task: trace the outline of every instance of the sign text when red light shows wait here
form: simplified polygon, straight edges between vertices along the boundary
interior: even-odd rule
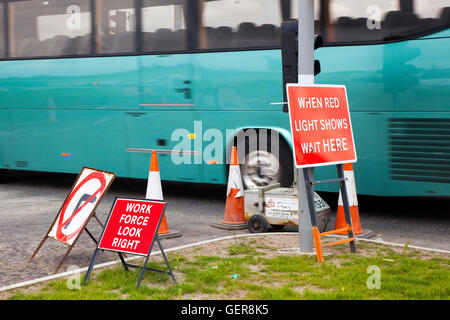
[[[345,87],[341,86],[310,86],[288,85],[288,94],[289,110],[295,158],[297,167],[309,167],[335,163],[352,162],[356,161],[356,155],[353,143],[353,137],[346,94]]]

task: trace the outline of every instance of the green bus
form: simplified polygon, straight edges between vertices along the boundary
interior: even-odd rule
[[[228,176],[226,161],[227,151],[240,135],[252,133],[259,142],[256,148],[243,148],[241,171],[245,185],[251,187],[279,181],[288,186],[293,178],[292,153],[288,114],[282,112],[283,102],[281,36],[281,22],[297,19],[298,0],[1,0],[0,5],[0,169],[77,173],[84,165],[114,172],[120,177],[147,178],[151,150],[186,149],[188,145],[200,153],[183,154],[183,161],[176,162],[173,154],[161,153],[158,157],[162,180],[225,184]],[[315,2],[315,30],[324,38],[324,46],[314,52],[323,70],[315,79],[317,84],[346,84],[358,157],[355,172],[358,194],[383,196],[448,196],[450,192],[450,7],[447,0],[383,0],[377,1],[321,0]],[[316,168],[317,177],[335,175],[335,168]],[[220,142],[221,149],[210,145]]]

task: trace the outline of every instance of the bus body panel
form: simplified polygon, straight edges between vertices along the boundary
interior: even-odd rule
[[[338,84],[346,84],[358,159],[358,163],[354,165],[358,193],[385,196],[449,195],[450,169],[448,163],[450,142],[447,146],[442,140],[450,138],[450,121],[448,112],[450,97],[450,59],[442,59],[442,50],[450,47],[450,38],[414,40],[378,45],[338,47],[327,47],[317,50],[316,58],[320,59],[323,72],[316,77],[317,83]],[[321,168],[316,170],[320,179],[335,174],[334,168]],[[318,190],[333,191],[335,187],[323,185]]]
[[[419,38],[421,39],[427,39],[443,37],[450,37],[450,29],[446,29],[438,32],[432,33],[422,37]]]
[[[1,148],[4,155],[3,168],[77,173],[82,166],[100,167],[115,172],[119,175],[127,175],[124,157],[115,157],[119,152],[123,153],[125,141],[123,113],[114,110],[139,108],[137,57],[111,57],[109,58],[47,59],[8,61],[1,62],[0,83],[1,90],[0,109],[2,116],[0,121],[1,126],[8,127],[9,138],[2,139]]]
[[[425,110],[432,112],[446,110],[450,96],[448,88],[450,76],[450,59],[442,59],[442,49],[450,47],[450,37],[441,39],[414,40],[378,45],[325,47],[316,51],[316,58],[320,60],[322,67],[322,71],[316,78],[316,83],[327,84],[344,84],[347,88],[350,108],[352,112],[387,112],[392,111],[399,112]]]
[[[160,108],[191,110],[192,108],[191,88],[192,80],[192,56],[189,54],[165,54],[161,55],[144,55],[139,57],[141,83],[142,91],[141,106],[149,109]]]
[[[358,155],[358,162],[354,164],[354,170],[357,190],[358,194],[363,194],[381,196],[447,196],[449,192],[449,165],[448,158],[450,141],[448,139],[436,140],[434,144],[425,139],[426,145],[418,145],[416,141],[407,138],[408,134],[396,134],[399,125],[417,125],[417,119],[421,119],[425,125],[434,124],[441,125],[444,118],[446,123],[450,122],[447,112],[426,113],[422,112],[410,112],[403,114],[401,119],[396,112],[385,112],[376,114],[356,113],[351,114],[355,138],[356,148]],[[316,168],[316,178],[320,180],[336,176],[336,170],[334,166]],[[336,187],[331,185],[318,186],[317,190],[336,192]],[[432,127],[424,138],[437,135]],[[418,146],[411,148],[411,143]]]
[[[203,151],[212,143],[213,128],[222,134],[225,149],[228,129],[237,131],[249,128],[267,128],[280,131],[290,145],[288,114],[281,112],[283,96],[281,50],[255,50],[247,51],[113,57],[0,61],[0,164],[2,168],[78,173],[82,166],[96,167],[114,172],[123,177],[147,178],[150,157],[148,153],[127,152],[128,148],[149,149],[172,149],[187,141],[193,151],[200,145],[201,156],[189,157],[190,163],[174,164],[170,155],[161,155],[159,159],[162,179],[226,184],[227,174],[225,164],[208,163],[209,155]],[[315,52],[321,63],[323,72],[316,77],[317,84],[346,84],[358,159],[355,169],[357,193],[385,196],[448,195],[450,183],[446,182],[450,169],[444,160],[448,158],[447,134],[450,130],[448,107],[449,98],[450,61],[442,58],[442,52],[448,49],[450,38],[435,39],[449,35],[448,30],[422,39],[374,45],[324,47]],[[335,166],[316,169],[318,179],[336,176]],[[317,186],[318,190],[337,191],[337,186]]]
[[[195,89],[194,96],[196,110],[241,111],[246,110],[255,112],[262,111],[282,111],[282,105],[270,104],[283,102],[283,93],[281,61],[281,50],[258,50],[253,51],[214,52],[193,54],[194,76]]]
[[[2,91],[2,99],[0,99],[0,108],[31,109],[51,109],[55,110],[72,109],[84,110],[103,109],[120,109],[137,108],[139,104],[138,68],[137,57],[128,57],[88,58],[56,59],[45,59],[6,61],[1,61],[0,84]]]
[[[11,157],[11,151],[13,147],[13,140],[11,127],[10,110],[0,109],[0,169],[7,168],[8,159]]]
[[[134,178],[148,178],[148,173],[150,166],[150,150],[171,150],[175,148],[183,149],[180,151],[192,151],[193,144],[193,140],[190,134],[194,133],[195,112],[183,110],[174,110],[170,111],[162,110],[142,110],[130,112],[123,116],[126,120],[126,129],[127,143],[123,147],[121,156],[127,158],[127,176]],[[201,166],[195,162],[198,156],[184,155],[158,154],[158,163],[162,180],[185,181],[201,181]],[[143,149],[147,152],[127,152],[126,149]]]
[[[121,153],[124,144],[123,125],[123,115],[117,112],[106,110],[92,110],[88,112],[80,110],[52,110],[32,109],[24,110],[19,109],[15,110],[0,110],[2,118],[5,113],[10,115],[10,139],[2,141],[1,149],[4,150],[4,168],[43,171],[77,173],[84,166],[103,168],[115,172],[120,175],[125,175],[125,159],[114,156]]]

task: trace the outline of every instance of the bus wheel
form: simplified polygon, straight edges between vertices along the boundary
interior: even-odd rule
[[[283,139],[279,138],[279,150],[278,154],[272,151],[269,138],[267,150],[256,150],[250,151],[248,147],[246,147],[245,162],[241,166],[242,181],[245,189],[265,186],[280,182],[282,187],[288,187],[292,185],[293,177],[293,166],[291,150]]]

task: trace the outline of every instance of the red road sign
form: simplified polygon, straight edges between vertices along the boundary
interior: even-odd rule
[[[303,86],[296,84],[289,84],[286,86],[288,100],[290,121],[294,150],[294,159],[297,167],[302,168],[352,162],[356,162],[356,155],[346,92],[345,86],[333,85],[319,85]]]
[[[141,255],[148,255],[165,209],[166,202],[154,200],[144,200],[120,198],[116,198],[111,210],[110,214],[99,243],[98,248],[108,250]]]
[[[84,167],[80,173],[71,191],[67,197],[59,213],[48,234],[48,236],[68,245],[72,245],[82,230],[94,211],[116,174],[110,172]]]

